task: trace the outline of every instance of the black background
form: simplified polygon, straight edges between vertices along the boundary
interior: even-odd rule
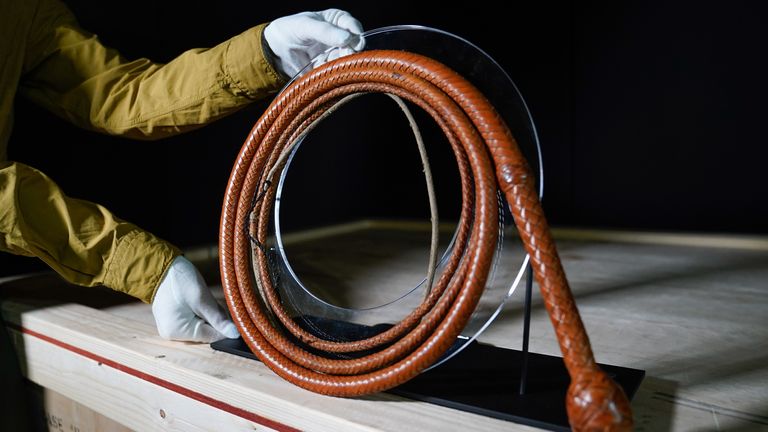
[[[164,63],[189,48],[212,46],[256,24],[301,11],[338,7],[352,12],[367,29],[400,24],[419,24],[443,29],[468,39],[488,52],[508,72],[526,99],[540,134],[545,170],[545,209],[552,225],[671,231],[758,233],[767,232],[768,202],[764,199],[766,146],[765,131],[766,104],[765,11],[755,2],[612,2],[599,5],[581,2],[510,2],[505,11],[498,10],[499,2],[335,2],[151,1],[143,0],[100,2],[68,1],[83,26],[129,58],[144,57]],[[161,141],[139,142],[79,130],[20,99],[17,104],[15,129],[9,147],[10,158],[35,166],[50,175],[69,195],[101,203],[119,215],[182,247],[216,243],[221,200],[231,166],[246,135],[269,101],[263,101],[197,131]],[[418,161],[414,150],[414,175],[386,175],[398,161],[397,149],[372,143],[373,149],[362,146],[319,160],[315,171],[302,172],[316,187],[306,195],[304,209],[286,216],[296,228],[367,217],[418,218],[425,216],[424,197],[399,199],[395,191],[407,191],[411,182],[419,182]],[[32,261],[4,256],[0,258],[5,275],[30,268]],[[323,196],[331,196],[338,207],[323,205]],[[359,115],[376,119],[374,107]],[[453,161],[436,159],[435,166],[450,165]],[[372,173],[364,182],[354,177]],[[385,116],[380,129],[388,129]]]

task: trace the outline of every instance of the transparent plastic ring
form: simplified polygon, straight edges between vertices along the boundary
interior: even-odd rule
[[[385,329],[409,313],[423,300],[426,283],[426,277],[414,286],[404,287],[398,296],[383,303],[362,307],[352,307],[335,304],[317,293],[319,289],[305,282],[291,264],[291,247],[287,244],[282,228],[281,211],[285,200],[302,198],[291,197],[288,183],[300,180],[300,172],[294,176],[290,169],[302,146],[312,138],[311,133],[295,145],[280,173],[270,238],[271,269],[282,303],[302,328],[327,340],[346,341],[364,337],[347,327],[319,325],[323,322],[343,322],[366,327],[365,338]],[[538,175],[539,197],[543,196],[543,171],[539,141],[530,112],[516,85],[500,65],[479,47],[460,37],[440,30],[420,26],[405,25],[375,29],[365,33],[366,50],[380,49],[409,51],[430,57],[448,66],[468,80],[482,92],[501,115],[515,136],[534,173]],[[506,301],[523,281],[528,259],[520,241],[505,198],[499,193],[498,204],[500,234],[491,274],[479,303],[458,341],[432,367],[437,366],[457,354],[484,331],[499,315]],[[451,240],[441,253],[437,270],[437,275],[454,245]],[[317,59],[296,75],[295,79],[322,62]]]

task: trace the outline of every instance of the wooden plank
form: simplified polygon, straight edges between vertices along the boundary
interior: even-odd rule
[[[55,391],[37,386],[37,391],[46,429],[50,432],[88,432],[92,431],[107,432],[130,432],[130,429],[108,417],[101,414]]]
[[[15,327],[29,378],[40,385],[52,389],[133,429],[142,430],[316,430],[320,431],[357,430],[426,430],[437,425],[446,430],[532,430],[524,427],[509,429],[510,423],[474,415],[459,414],[454,410],[405,400],[389,395],[379,395],[355,399],[330,398],[305,391],[285,382],[259,363],[212,351],[207,345],[171,342],[160,339],[152,326],[111,313],[73,304],[64,305],[29,311],[22,305],[6,302],[3,309],[6,316],[21,316],[21,322]],[[135,303],[134,308],[141,309],[147,306]]]
[[[633,403],[639,431],[768,430],[768,253],[755,242],[720,242],[717,237],[684,235],[655,242],[653,235],[634,242],[629,236],[585,234],[558,240],[559,250],[599,361],[647,370],[647,377]],[[263,423],[306,430],[532,430],[519,425],[383,395],[354,399],[330,398],[309,393],[283,381],[259,363],[210,350],[207,346],[164,341],[157,337],[149,307],[99,290],[99,301],[87,291],[56,289],[54,299],[41,307],[46,288],[56,283],[31,279],[27,297],[3,303],[4,315],[16,316],[16,323],[29,331],[17,334],[31,379],[133,429],[206,430],[265,428]],[[331,230],[333,242],[321,235],[304,235],[292,244],[291,265],[309,270],[317,280],[353,281],[344,289],[335,288],[328,298],[338,302],[382,301],[375,296],[399,291],[424,277],[427,245],[424,225],[372,224]],[[500,317],[479,337],[481,341],[507,347],[519,348],[522,296],[517,293],[507,302]],[[539,353],[560,354],[538,294],[534,296],[531,349]],[[148,380],[38,336],[42,335],[155,378]],[[184,390],[226,404],[233,409],[218,409],[212,401],[183,395]],[[215,248],[205,248],[201,262],[215,257]],[[157,383],[153,379],[184,387],[181,393]],[[66,304],[66,295],[79,299],[84,305]],[[331,258],[351,265],[333,265]],[[250,419],[237,409],[260,417]],[[214,295],[221,297],[220,287],[214,287]]]
[[[768,430],[768,309],[768,254],[762,251],[628,243],[604,243],[560,241],[560,252],[598,361],[647,370],[647,376],[633,405],[641,430]],[[552,331],[538,295],[534,299],[531,349],[537,352],[559,354]],[[496,321],[480,339],[490,343],[518,345],[521,334]],[[521,307],[517,296],[508,305],[503,320],[519,320]]]
[[[556,227],[552,227],[551,231],[554,237],[560,240],[601,241],[625,243],[639,243],[661,245],[691,246],[748,250],[768,250],[768,236],[752,234],[739,234],[704,232],[685,232],[641,231]],[[429,232],[432,224],[428,221],[406,220],[378,220],[372,219],[355,221],[290,233],[283,234],[284,243],[293,244],[367,230],[384,230],[414,232]],[[456,226],[455,222],[438,222],[438,228],[441,232],[448,233],[453,232]],[[217,250],[215,246],[207,252],[209,256],[215,256]]]
[[[768,237],[755,235],[741,235],[706,233],[682,233],[610,230],[595,230],[568,228],[554,228],[552,231],[555,238],[561,240],[602,241],[624,243],[637,243],[657,245],[686,246],[713,248],[721,248],[743,250],[768,251]]]

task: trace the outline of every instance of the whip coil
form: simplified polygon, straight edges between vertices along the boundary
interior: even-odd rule
[[[232,316],[249,348],[275,373],[292,383],[312,391],[328,395],[348,397],[384,391],[409,380],[434,363],[452,345],[468,321],[484,289],[497,241],[497,188],[504,193],[528,254],[571,379],[566,402],[570,422],[574,430],[629,430],[632,426],[630,407],[624,392],[598,367],[555,248],[528,166],[507,126],[487,100],[474,86],[444,65],[426,57],[408,52],[379,50],[358,53],[327,63],[299,78],[279,94],[252,129],[240,152],[229,179],[222,210],[220,232],[220,264],[225,297]],[[353,341],[324,340],[298,326],[283,307],[270,275],[268,256],[264,249],[276,188],[271,175],[285,164],[285,151],[328,110],[348,95],[374,92],[392,94],[423,109],[434,119],[448,139],[458,162],[463,200],[454,248],[447,263],[423,302],[396,325],[371,338]],[[321,353],[354,353],[367,352],[358,358],[337,359]]]

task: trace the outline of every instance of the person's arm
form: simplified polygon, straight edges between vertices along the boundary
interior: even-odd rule
[[[103,46],[96,36],[80,28],[70,11],[59,0],[42,0],[32,27],[20,90],[21,94],[79,126],[105,133],[144,139],[160,138],[199,127],[236,110],[279,89],[284,81],[265,55],[262,36],[265,24],[254,27],[212,48],[188,50],[167,64],[154,63],[148,59],[126,60],[116,50]]]
[[[92,35],[79,28],[71,14],[59,0],[40,0],[39,9],[29,36],[20,93],[78,125],[103,132],[138,138],[159,138],[203,125],[277,89],[284,81],[273,66],[273,60],[284,77],[291,74],[317,53],[334,51],[336,57],[362,48],[360,24],[345,12],[336,10],[303,13],[277,20],[269,26],[271,35],[262,37],[265,26],[257,26],[211,49],[189,50],[166,65],[155,64],[145,59],[128,62],[115,51],[105,47]],[[0,163],[0,202],[9,205],[0,207],[0,250],[41,257],[69,281],[88,286],[102,284],[151,303],[159,333],[166,338],[209,342],[221,336],[237,337],[237,331],[219,308],[194,266],[179,255],[177,248],[114,216],[101,206],[67,197],[42,173],[17,163]],[[274,51],[271,61],[264,54],[269,52],[265,43]]]

